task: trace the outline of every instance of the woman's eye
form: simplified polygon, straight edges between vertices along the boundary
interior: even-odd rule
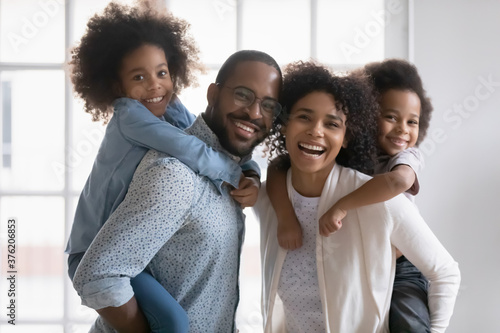
[[[159,77],[163,77],[168,75],[168,72],[164,70],[163,70],[159,72],[158,75]]]
[[[389,120],[394,120],[392,121],[396,120],[395,116],[391,115],[387,115],[383,118],[385,118]]]
[[[133,80],[138,81],[140,81],[144,79],[144,76],[142,75],[137,75],[133,77]]]
[[[418,125],[418,122],[414,120],[410,121],[409,120],[409,124],[414,125]]]
[[[326,126],[330,128],[338,128],[339,126],[340,125],[334,122],[331,123],[327,123]]]

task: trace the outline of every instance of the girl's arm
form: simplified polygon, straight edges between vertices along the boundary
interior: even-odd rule
[[[187,134],[182,130],[173,126],[167,122],[163,121],[156,117],[144,106],[139,102],[135,100],[127,98],[119,98],[114,103],[115,108],[121,132],[132,143],[142,147],[154,149],[166,153],[175,157],[190,167],[194,171],[215,181],[221,180],[226,182],[237,188],[242,171],[239,165],[224,154],[214,150],[197,138]]]
[[[389,172],[377,175],[356,190],[345,196],[335,203],[320,219],[320,235],[327,236],[341,228],[342,224],[341,221],[346,215],[348,210],[355,209],[364,206],[381,202],[386,201],[406,191],[415,183],[416,177],[414,170],[410,166],[401,164],[396,166]]]
[[[274,161],[269,165],[267,175],[266,190],[272,205],[276,213],[278,220],[278,228],[277,232],[278,236],[278,242],[281,247],[288,250],[293,250],[302,246],[302,230],[295,214],[294,209],[287,195],[286,176],[286,171],[277,167],[278,162]]]

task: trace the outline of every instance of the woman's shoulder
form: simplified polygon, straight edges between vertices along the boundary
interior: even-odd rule
[[[344,167],[339,165],[335,165],[338,171],[339,177],[339,182],[343,183],[344,184],[350,184],[356,188],[362,185],[371,179],[372,177],[357,170],[348,167]]]

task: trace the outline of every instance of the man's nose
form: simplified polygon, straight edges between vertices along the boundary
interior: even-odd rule
[[[263,117],[263,116],[259,99],[255,99],[253,103],[246,108],[251,119],[259,119]]]

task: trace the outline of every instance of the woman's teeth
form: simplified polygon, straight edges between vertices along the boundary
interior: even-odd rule
[[[311,150],[320,151],[320,152],[324,151],[324,148],[320,146],[312,145],[303,143],[299,143],[300,146],[307,149]]]

